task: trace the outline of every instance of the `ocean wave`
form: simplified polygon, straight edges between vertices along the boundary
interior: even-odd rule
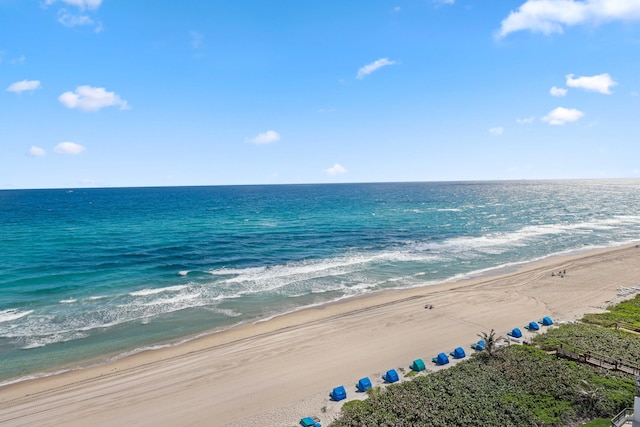
[[[558,224],[547,224],[526,226],[511,232],[494,232],[474,237],[464,236],[456,237],[439,242],[420,242],[414,244],[414,248],[419,251],[426,251],[440,254],[445,257],[449,254],[464,253],[471,256],[470,251],[491,254],[502,254],[516,247],[522,247],[534,241],[550,236],[558,236],[574,234],[585,234],[590,233],[594,230],[611,230],[620,227],[627,227],[632,225],[640,228],[640,216],[618,216],[617,217],[569,224],[562,223]]]
[[[51,334],[44,336],[29,337],[25,344],[19,348],[26,350],[44,347],[51,344],[58,343],[67,342],[84,338],[88,337],[88,334],[78,331],[74,331],[65,333],[64,332]]]
[[[33,310],[28,310],[24,311],[14,308],[10,308],[12,309],[0,310],[0,323],[8,322],[16,320],[24,317],[29,315],[29,314],[33,313]]]
[[[177,292],[181,291],[187,287],[186,285],[177,285],[161,288],[147,288],[129,293],[129,295],[135,297],[142,296],[146,296],[153,295],[166,292]]]
[[[179,295],[174,297],[166,298],[161,298],[150,301],[143,304],[145,306],[155,306],[162,305],[166,306],[177,305],[185,305],[186,301],[191,301],[197,299],[201,296],[198,292],[194,294],[187,294]]]

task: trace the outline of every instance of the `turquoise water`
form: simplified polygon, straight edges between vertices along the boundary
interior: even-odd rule
[[[385,289],[429,285],[513,267],[552,255],[592,248],[614,246],[640,240],[640,180],[552,181],[307,185],[0,191],[0,378],[0,384],[54,369],[66,369],[80,364],[168,344],[209,331],[223,329],[239,323],[252,322],[313,305]]]

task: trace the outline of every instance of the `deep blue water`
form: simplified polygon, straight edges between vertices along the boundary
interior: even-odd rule
[[[435,284],[515,266],[552,255],[640,241],[640,180],[590,180],[566,181],[410,183],[98,189],[0,191],[0,382],[62,368],[160,345],[243,322],[251,322],[312,305],[389,288],[402,288]]]

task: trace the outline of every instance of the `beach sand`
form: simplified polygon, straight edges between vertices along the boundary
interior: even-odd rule
[[[330,402],[328,394],[335,386],[344,385],[350,398],[364,398],[364,394],[354,393],[354,386],[361,377],[369,376],[374,384],[382,384],[381,375],[391,368],[407,371],[413,359],[423,358],[431,371],[438,369],[429,361],[440,352],[449,352],[460,345],[470,352],[469,345],[478,340],[477,333],[494,329],[502,336],[510,330],[546,316],[565,322],[580,318],[584,313],[603,311],[608,305],[635,296],[634,290],[623,290],[640,284],[640,247],[629,245],[624,247],[592,251],[570,256],[549,258],[526,266],[517,272],[407,290],[395,290],[337,302],[214,334],[172,347],[140,353],[107,364],[0,387],[0,424],[15,426],[238,426],[242,425],[295,426],[303,416],[317,415],[325,426],[336,416],[343,402]],[[550,274],[566,269],[565,277]]]

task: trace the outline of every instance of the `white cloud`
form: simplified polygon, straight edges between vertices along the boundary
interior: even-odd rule
[[[74,155],[79,154],[85,150],[84,146],[71,142],[62,142],[55,146],[54,151],[60,154],[67,154]]]
[[[604,94],[611,94],[610,88],[618,83],[614,81],[608,73],[598,75],[592,76],[582,76],[575,79],[573,74],[568,74],[566,77],[566,82],[567,86],[571,87],[585,89],[583,90],[598,92]]]
[[[347,173],[347,169],[341,165],[337,163],[336,163],[331,167],[329,168],[324,170],[324,174],[331,176],[335,176]]]
[[[36,80],[24,80],[22,81],[16,82],[10,85],[6,90],[10,92],[19,93],[26,91],[32,91],[40,87],[40,81]]]
[[[576,109],[570,109],[562,107],[558,107],[553,110],[546,116],[542,118],[542,121],[549,123],[551,125],[563,125],[569,122],[574,122],[580,119],[584,114],[584,113]]]
[[[550,93],[552,96],[561,97],[565,96],[567,94],[568,90],[564,88],[559,88],[555,86],[554,86],[550,89]]]
[[[94,20],[90,17],[86,15],[79,15],[67,13],[65,9],[58,12],[58,22],[67,27],[84,26],[91,26],[95,24]]]
[[[390,60],[387,58],[381,58],[371,63],[366,65],[359,69],[356,77],[359,79],[362,79],[366,76],[383,67],[393,65],[397,63],[396,61]]]
[[[104,107],[119,106],[122,111],[130,108],[127,101],[121,99],[120,96],[113,92],[109,92],[102,88],[93,87],[85,85],[76,88],[75,92],[66,92],[59,96],[59,101],[68,108],[77,108],[86,111],[97,111]]]
[[[24,63],[26,59],[24,55],[21,56],[16,58],[14,58],[10,59],[9,62],[11,64],[20,64]]]
[[[503,134],[504,132],[504,128],[502,127],[495,127],[489,129],[489,133],[495,136],[498,136]]]
[[[455,0],[432,0],[437,4],[449,4],[451,5],[455,3]]]
[[[39,147],[33,146],[29,149],[29,155],[34,157],[38,157],[43,156],[46,154],[45,150]]]
[[[260,145],[265,144],[269,144],[280,140],[280,135],[276,131],[272,130],[268,130],[267,132],[261,133],[254,137],[249,140],[256,144]]]
[[[81,9],[98,9],[101,4],[103,0],[59,0],[69,5],[77,7]],[[56,2],[58,0],[45,0],[45,4],[50,5]]]
[[[196,31],[190,31],[191,43],[192,49],[196,49],[200,48],[204,46],[204,36],[203,34]]]
[[[597,25],[616,20],[631,21],[640,19],[640,0],[528,0],[515,11],[513,11],[502,21],[500,30],[496,33],[498,37],[504,37],[510,33],[523,30],[528,30],[545,34],[560,33],[564,32],[564,27],[585,24]]]
[[[531,117],[522,118],[518,118],[516,119],[516,123],[521,124],[530,124],[534,122],[535,121],[535,117],[533,116],[529,116]]]

